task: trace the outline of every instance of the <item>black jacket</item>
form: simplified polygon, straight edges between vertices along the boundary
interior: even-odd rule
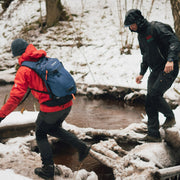
[[[174,32],[172,30],[169,25],[164,24],[160,22],[154,21],[150,23],[145,18],[142,23],[140,27],[138,24],[138,31],[137,29],[139,43],[141,52],[142,56],[143,54],[143,59],[141,65],[141,70],[140,75],[144,75],[148,67],[150,67],[152,71],[157,72],[162,71],[164,68],[167,61],[174,61],[176,65],[177,64],[178,58],[178,54],[180,51],[180,43]]]

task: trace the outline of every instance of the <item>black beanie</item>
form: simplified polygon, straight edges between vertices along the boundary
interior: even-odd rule
[[[28,45],[28,44],[24,39],[18,38],[20,39],[16,39],[12,42],[11,47],[12,52],[13,56],[14,57],[22,55],[25,51]]]

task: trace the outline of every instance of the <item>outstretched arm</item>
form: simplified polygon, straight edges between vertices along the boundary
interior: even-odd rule
[[[11,90],[9,99],[7,101],[0,110],[0,118],[2,118],[1,121],[4,118],[15,109],[16,109],[16,108],[21,101],[25,94],[28,88],[28,83],[26,79],[25,74],[24,72],[20,71],[20,69],[19,69],[16,75],[14,82],[14,84]]]

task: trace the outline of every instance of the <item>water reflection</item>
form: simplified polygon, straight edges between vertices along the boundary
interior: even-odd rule
[[[113,102],[109,100],[90,100],[86,98],[88,97],[78,97],[76,101],[74,101],[74,105],[71,112],[67,118],[67,122],[71,123],[80,127],[88,127],[106,129],[115,129],[124,128],[128,126],[130,124],[136,122],[140,122],[141,118],[140,114],[145,112],[144,111],[143,107],[135,107],[124,105],[123,103]]]
[[[144,113],[144,108],[139,106],[133,107],[135,106],[130,106],[126,105],[121,102],[116,102],[109,100],[91,100],[89,99],[85,96],[77,96],[75,101],[73,101],[74,104],[71,111],[66,120],[67,122],[75,125],[79,127],[88,127],[106,129],[115,129],[124,128],[128,126],[129,124],[139,122],[141,121],[141,113]],[[16,110],[20,110],[23,108],[30,111],[39,110],[39,104],[35,98],[30,94],[23,104],[17,107]],[[0,96],[1,100],[0,103],[1,107],[3,105],[3,101],[6,95],[9,95],[12,86],[10,85],[6,86],[0,87]]]

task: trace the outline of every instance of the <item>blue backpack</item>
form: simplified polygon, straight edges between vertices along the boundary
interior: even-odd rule
[[[53,106],[65,104],[66,103],[72,99],[76,93],[76,85],[74,80],[70,73],[65,69],[62,63],[58,59],[54,58],[42,57],[39,61],[35,62],[29,61],[24,61],[21,66],[26,66],[32,69],[33,70],[41,77],[45,84],[48,91],[49,92],[40,91],[35,89],[31,89],[42,93],[46,93],[50,95],[51,100],[47,101],[43,103],[49,106]]]

